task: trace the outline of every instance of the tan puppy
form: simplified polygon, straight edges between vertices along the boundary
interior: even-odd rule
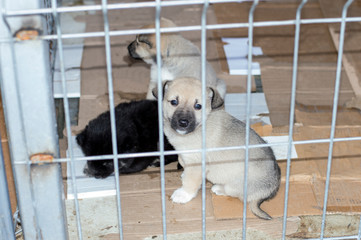
[[[201,58],[199,49],[192,43],[184,38],[178,33],[173,32],[171,33],[161,33],[161,56],[162,60],[161,77],[162,80],[171,80],[182,77],[193,77],[197,79],[201,79]],[[152,92],[153,88],[157,86],[157,73],[156,50],[156,41],[155,34],[141,34],[136,36],[136,38],[128,47],[129,55],[134,58],[142,60],[151,65],[151,73],[150,82],[147,95],[147,99],[154,99]],[[218,79],[214,70],[211,65],[207,62],[206,71],[206,75],[207,85],[217,89],[224,99],[226,92],[226,86],[224,80]],[[161,27],[177,27],[174,23],[168,19],[162,18],[160,22]],[[154,24],[143,26],[143,29],[155,28]]]
[[[206,115],[206,142],[207,148],[238,146],[245,145],[245,135],[246,127],[244,123],[224,111],[222,99],[214,88],[207,88],[207,102],[203,105],[201,94],[201,84],[198,80],[190,78],[184,78],[165,82],[163,87],[164,91],[163,107],[164,133],[176,150],[182,150],[201,149],[202,144],[201,109],[205,107]],[[263,219],[272,219],[269,215],[260,208],[261,203],[275,196],[280,186],[280,169],[275,159],[272,149],[268,147],[261,148],[250,148],[249,153],[249,163],[247,200],[252,211],[255,215]],[[213,183],[212,191],[218,195],[226,195],[243,199],[244,162],[245,150],[224,150],[207,152],[206,157],[206,179]],[[176,190],[171,197],[174,203],[186,203],[196,196],[201,184],[201,153],[179,154],[179,161],[184,169],[182,176],[182,187]],[[266,142],[251,128],[250,133],[250,144],[261,144]],[[153,92],[157,97],[157,88]]]

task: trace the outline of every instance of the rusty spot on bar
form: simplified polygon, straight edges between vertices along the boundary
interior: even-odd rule
[[[21,40],[33,40],[37,38],[40,34],[40,31],[36,29],[30,28],[23,28],[19,30],[13,35],[18,39]]]
[[[40,154],[35,154],[30,157],[31,162],[35,164],[36,163],[40,165],[41,164],[43,164],[47,162],[52,162],[54,158],[52,155],[43,153],[38,153]]]

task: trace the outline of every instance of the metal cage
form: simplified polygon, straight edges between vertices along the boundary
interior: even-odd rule
[[[295,18],[283,21],[273,21],[255,22],[253,17],[259,1],[255,0],[250,10],[248,22],[207,25],[207,9],[210,4],[218,4],[240,1],[232,0],[154,1],[125,3],[109,3],[104,0],[99,5],[61,6],[61,1],[19,1],[1,0],[0,40],[1,88],[9,138],[11,157],[15,178],[18,202],[21,215],[21,223],[25,239],[68,239],[67,225],[61,171],[61,163],[70,163],[72,174],[74,170],[74,162],[92,159],[106,159],[110,156],[74,158],[71,136],[71,121],[65,76],[63,49],[63,40],[70,39],[101,37],[105,38],[106,63],[111,121],[113,154],[110,158],[114,159],[117,212],[119,231],[119,238],[123,240],[122,206],[119,185],[118,158],[126,158],[128,154],[118,154],[116,139],[112,69],[110,37],[146,33],[156,33],[156,43],[160,46],[160,35],[165,32],[184,31],[201,31],[201,45],[202,73],[205,73],[206,53],[206,30],[248,28],[249,43],[248,54],[247,102],[246,113],[250,115],[253,28],[275,26],[295,25],[291,102],[289,121],[289,133],[286,184],[282,239],[286,239],[287,219],[292,144],[308,144],[329,143],[327,174],[324,198],[321,230],[319,239],[361,239],[361,218],[358,235],[324,238],[326,212],[332,160],[333,143],[344,141],[361,141],[361,137],[343,138],[335,138],[335,132],[346,23],[351,22],[361,22],[361,17],[347,17],[348,9],[354,0],[348,0],[343,7],[342,18],[301,19],[302,9],[308,0],[301,0]],[[330,138],[317,140],[293,141],[295,105],[299,49],[300,29],[303,24],[316,24],[341,23],[335,87],[334,92]],[[62,80],[63,98],[66,128],[69,147],[69,158],[60,158],[56,125],[52,85],[54,58],[54,51],[59,55]],[[134,8],[151,8],[155,10],[155,29],[111,30],[109,26],[108,11],[118,9],[128,10]],[[63,34],[60,26],[59,15],[66,12],[102,11],[104,23],[104,31],[98,32]],[[197,5],[203,9],[200,25],[165,28],[160,28],[160,16],[163,7],[176,7],[182,5]],[[9,208],[6,184],[0,188],[1,206],[1,224],[0,235],[2,239],[15,239],[13,225]],[[160,156],[163,239],[167,239],[167,215],[166,208],[164,156],[171,153],[164,151],[164,140],[160,137],[160,151],[156,153]],[[203,147],[197,151],[202,153],[202,228],[202,238],[206,240],[206,206],[205,157],[206,151],[216,151],[225,149],[206,149],[205,141],[206,137],[205,124],[203,124]],[[74,174],[72,180],[74,195],[78,239],[84,239],[80,217],[79,201],[76,190],[77,183]],[[247,116],[246,145],[237,147],[246,151],[244,186],[247,192],[248,149],[266,145],[249,145],[249,134],[250,120]],[[244,200],[242,235],[246,240],[247,219],[246,215],[247,201]],[[0,183],[7,183],[1,160],[0,163]],[[163,122],[159,121],[159,135],[163,137]],[[161,95],[161,78],[158,74],[158,89]],[[157,63],[161,62],[160,49],[157,49]],[[205,91],[205,74],[202,74],[203,94]],[[155,153],[134,154],[138,157],[151,155]],[[159,116],[162,116],[162,105],[159,100]],[[160,73],[160,63],[157,69]],[[205,119],[205,110],[202,117]],[[271,146],[276,144],[266,144]]]

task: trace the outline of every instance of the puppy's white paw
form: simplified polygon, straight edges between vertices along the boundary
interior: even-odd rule
[[[217,195],[226,195],[224,189],[224,187],[225,186],[216,184],[212,186],[211,191]]]
[[[176,203],[186,203],[188,202],[195,197],[196,194],[190,194],[186,192],[183,188],[178,188],[180,189],[175,190],[171,197],[172,201]]]

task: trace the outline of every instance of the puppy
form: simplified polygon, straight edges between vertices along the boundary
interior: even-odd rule
[[[115,107],[116,131],[118,153],[131,153],[150,152],[157,151],[159,138],[158,127],[158,108],[157,101],[145,100],[126,103],[122,103]],[[101,114],[96,118],[90,121],[86,127],[76,138],[77,142],[86,156],[107,155],[113,153],[111,136],[110,115],[110,111]],[[156,156],[149,157],[123,158],[118,160],[120,173],[132,173],[141,171],[151,165],[159,166],[159,162],[155,162]],[[113,160],[88,160],[83,173],[96,178],[105,178],[114,172]],[[165,164],[178,160],[176,155],[165,156]],[[165,150],[174,150],[165,137],[165,142],[164,146]]]
[[[207,102],[202,104],[201,84],[198,80],[190,78],[185,78],[164,82],[163,87],[164,94],[163,105],[164,133],[176,150],[183,150],[202,149],[202,129],[201,125],[202,107],[206,110],[206,148],[212,148],[238,146],[245,145],[245,137],[246,127],[244,123],[224,111],[222,99],[214,88],[207,88]],[[272,219],[269,215],[260,208],[261,203],[275,196],[280,186],[280,169],[276,161],[272,149],[268,147],[249,149],[249,163],[247,200],[252,211],[257,217],[264,219]],[[245,150],[229,150],[206,152],[206,178],[214,184],[211,190],[216,194],[237,197],[243,200],[244,166]],[[172,194],[171,199],[177,203],[186,203],[196,196],[201,184],[202,177],[201,164],[201,153],[179,154],[179,163],[185,168],[182,177],[182,187],[178,189]],[[266,142],[250,128],[250,144],[261,144]],[[157,88],[152,91],[157,96]]]
[[[160,47],[162,63],[161,72],[161,80],[171,80],[183,77],[192,77],[197,79],[201,79],[201,58],[199,49],[192,43],[184,38],[178,33],[173,32],[171,33],[161,33],[161,45]],[[146,63],[151,65],[151,73],[150,82],[147,95],[147,99],[154,99],[152,92],[153,88],[157,86],[157,72],[156,49],[156,41],[155,34],[141,34],[136,36],[136,38],[128,47],[129,55],[136,59],[141,59]],[[218,79],[214,70],[211,65],[207,62],[206,69],[206,75],[207,85],[217,90],[220,94],[223,99],[226,93],[226,84],[222,79]],[[174,23],[168,19],[162,18],[160,21],[160,27],[177,27]],[[143,29],[155,28],[155,24],[143,26]]]

